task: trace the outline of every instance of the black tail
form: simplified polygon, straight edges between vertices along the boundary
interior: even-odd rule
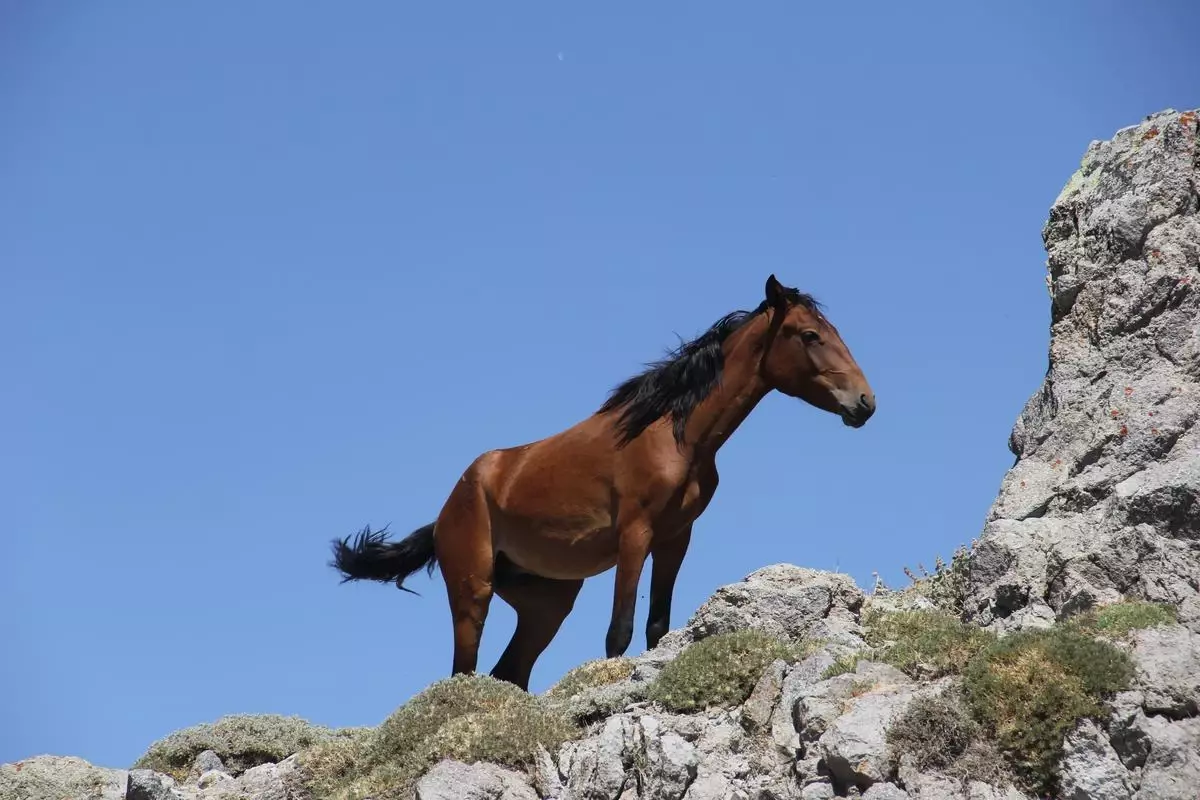
[[[418,529],[399,542],[387,542],[386,527],[372,534],[369,526],[358,532],[352,545],[349,537],[333,541],[333,559],[329,564],[343,574],[343,583],[352,580],[374,580],[384,582],[395,582],[398,589],[417,594],[403,586],[403,582],[409,575],[424,567],[431,576],[436,566],[434,543],[434,522]]]

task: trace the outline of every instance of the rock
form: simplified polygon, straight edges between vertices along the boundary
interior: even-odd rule
[[[250,768],[237,778],[238,791],[254,800],[290,800],[291,796],[286,779],[289,773],[295,770],[295,760],[290,759],[279,764],[266,764]]]
[[[668,800],[680,800],[696,776],[699,759],[695,747],[676,733],[663,729],[662,724],[654,717],[644,716],[640,720],[642,758],[638,759],[644,764],[642,779],[642,791],[646,796]]]
[[[680,649],[689,643],[712,635],[753,628],[781,638],[797,640],[818,636],[861,643],[858,615],[864,599],[863,593],[849,576],[782,564],[777,564],[757,570],[740,582],[722,587],[698,609],[683,629],[667,634],[659,644],[667,652]]]
[[[1135,634],[1133,655],[1137,665],[1137,681],[1144,694],[1143,706],[1147,713],[1164,715],[1174,719],[1200,715],[1200,635],[1178,625],[1170,625],[1139,631]]]
[[[179,791],[176,781],[169,776],[146,769],[134,769],[129,771],[125,793],[125,800],[182,800],[183,794]]]
[[[451,760],[443,760],[418,781],[415,792],[415,800],[538,800],[538,795],[519,774],[489,764],[479,763],[469,765]]]
[[[801,742],[812,742],[817,740],[846,712],[853,697],[872,689],[906,685],[913,682],[903,673],[887,664],[859,660],[855,672],[835,676],[800,689],[793,713],[795,730]]]
[[[535,760],[534,775],[534,786],[540,796],[546,800],[559,800],[560,796],[565,792],[558,769],[549,753],[542,745],[538,743]]]
[[[788,665],[782,660],[776,660],[765,670],[742,709],[741,723],[746,732],[753,733],[766,728],[769,724],[779,698]]]
[[[128,782],[127,770],[97,767],[80,758],[44,755],[0,766],[0,798],[13,798],[17,800],[123,800]]]
[[[1085,720],[1065,739],[1064,756],[1060,767],[1062,800],[1129,800],[1134,796],[1126,770],[1104,732],[1092,720]]]
[[[214,750],[204,750],[197,755],[193,762],[189,776],[189,780],[193,781],[197,780],[206,773],[214,771],[224,773],[229,773],[220,756]]]
[[[843,713],[835,717],[817,741],[818,752],[837,783],[846,786],[855,786],[862,790],[891,777],[892,770],[885,733],[892,720],[904,711],[918,692],[910,679],[897,672],[903,680],[891,677],[854,684],[854,693],[842,702]],[[871,665],[863,674],[883,671],[876,669],[887,665]]]
[[[802,800],[831,800],[836,797],[836,793],[832,785],[828,782],[810,783],[802,788],[801,795]]]
[[[904,790],[891,783],[877,783],[866,790],[862,796],[862,800],[908,800],[909,796]]]
[[[636,731],[634,723],[623,715],[612,717],[606,721],[598,735],[575,742],[568,742],[561,747],[559,758],[559,769],[566,777],[566,796],[574,800],[612,800],[620,795],[626,785],[626,771],[632,760],[625,754],[635,752]]]
[[[1110,141],[1093,143],[1052,207],[1042,235],[1048,255],[1052,320],[1048,370],[1042,387],[1029,399],[1012,430],[1009,445],[1017,459],[1004,478],[970,562],[967,615],[999,630],[1041,625],[1090,606],[1131,597],[1175,604],[1185,627],[1200,627],[1200,429],[1195,424],[1200,415],[1200,274],[1200,160],[1196,159],[1198,114],[1167,111],[1118,132]]]
[[[1150,746],[1146,761],[1141,773],[1140,785],[1134,800],[1195,800],[1200,782],[1200,718],[1196,717],[1180,721],[1170,721],[1161,717],[1146,717],[1141,722]]]

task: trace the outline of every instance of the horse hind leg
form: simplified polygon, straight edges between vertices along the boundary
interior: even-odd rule
[[[488,504],[473,470],[468,470],[449,497],[437,521],[434,541],[438,562],[445,580],[453,625],[454,643],[452,675],[475,672],[477,666],[479,645],[493,593],[494,556]]]
[[[583,580],[557,580],[520,572],[501,554],[497,559],[495,592],[517,612],[517,625],[509,644],[491,672],[492,677],[512,683],[527,691],[533,667],[538,658],[554,638],[570,611],[583,584]]]

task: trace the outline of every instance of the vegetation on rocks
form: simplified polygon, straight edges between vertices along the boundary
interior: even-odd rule
[[[938,610],[956,617],[962,614],[969,589],[968,579],[973,541],[971,547],[961,546],[955,550],[948,564],[939,556],[935,557],[934,572],[930,572],[922,565],[918,563],[918,573],[906,568],[905,573],[911,582],[910,586],[903,590],[901,594],[910,594],[922,597],[932,603]]]
[[[579,732],[568,720],[536,698],[513,685],[482,675],[459,675],[435,683],[408,701],[369,736],[349,746],[327,742],[300,757],[315,798],[402,798],[424,772],[445,757],[467,762],[484,761],[508,767],[529,767],[533,762],[539,744],[552,752]]]
[[[671,711],[686,713],[716,706],[733,706],[745,701],[766,668],[777,659],[793,662],[800,660],[811,652],[811,645],[784,642],[761,631],[751,629],[710,636],[691,645],[664,667],[648,690],[648,697]]]
[[[624,657],[590,660],[569,671],[553,686],[546,693],[547,698],[560,699],[573,697],[585,691],[619,682],[628,678],[632,673],[635,664],[631,659]]]
[[[1069,624],[1084,631],[1114,638],[1125,638],[1134,631],[1174,623],[1177,618],[1176,608],[1170,605],[1139,600],[1129,600],[1121,602],[1093,608],[1072,618]]]
[[[1084,717],[1102,720],[1107,714],[1102,700],[1129,686],[1134,667],[1128,654],[1114,646],[1065,625],[1048,629],[1017,632],[991,644],[969,663],[964,674],[965,695],[974,717],[981,722],[1030,789],[1054,793],[1065,735]]]
[[[891,665],[915,678],[932,678],[961,673],[974,656],[995,639],[994,635],[976,626],[965,624],[958,619],[942,612],[927,610],[880,612],[869,613],[864,621],[865,639],[872,650],[871,658]]]
[[[294,716],[241,714],[226,716],[212,723],[206,723],[179,730],[152,744],[144,755],[139,758],[133,767],[155,770],[183,781],[198,754],[207,750],[214,751],[233,775],[261,764],[277,762],[302,749],[324,741],[353,738],[353,731],[334,731]]]

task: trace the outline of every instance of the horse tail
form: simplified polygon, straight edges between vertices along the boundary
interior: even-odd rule
[[[386,527],[373,533],[368,526],[355,535],[352,545],[349,538],[333,540],[333,559],[329,564],[343,575],[342,583],[352,580],[373,580],[383,582],[395,582],[398,589],[417,594],[403,585],[405,578],[424,567],[431,576],[436,566],[434,539],[435,523],[429,523],[398,542],[387,542]]]

